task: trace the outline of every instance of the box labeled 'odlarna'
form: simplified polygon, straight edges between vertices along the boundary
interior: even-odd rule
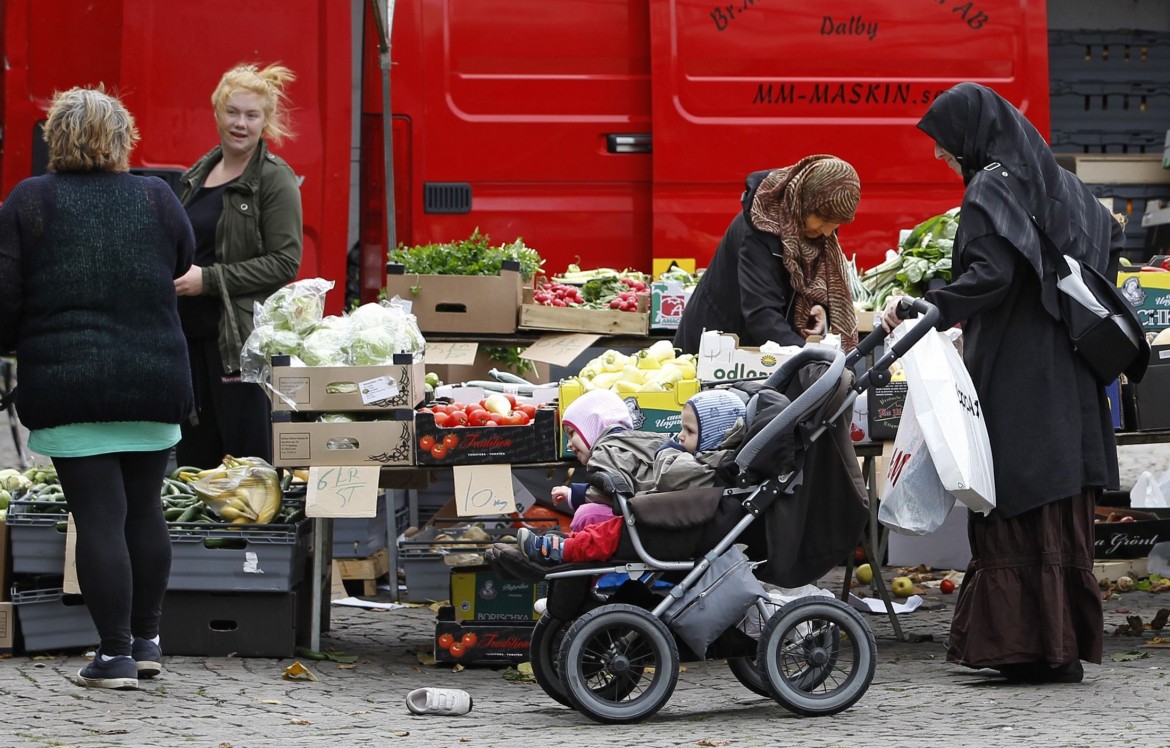
[[[697,356],[697,371],[699,380],[707,382],[726,381],[768,376],[775,372],[783,362],[797,353],[801,348],[794,346],[777,347],[777,351],[764,351],[757,347],[740,347],[738,336],[717,331],[705,331],[700,338],[699,352]]]

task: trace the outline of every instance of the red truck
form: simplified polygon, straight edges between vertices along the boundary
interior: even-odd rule
[[[411,0],[301,0],[175,3],[147,0],[0,0],[0,45],[6,64],[0,75],[0,200],[22,178],[43,171],[46,158],[39,130],[53,90],[102,82],[123,96],[143,132],[133,166],[172,179],[216,141],[209,96],[222,71],[240,61],[282,61],[299,74],[290,91],[297,137],[279,151],[303,178],[305,253],[300,274],[337,280],[328,311],[340,311],[350,245],[359,244],[362,298],[369,300],[382,286],[387,245],[383,95],[390,91],[395,242],[413,244],[464,239],[477,228],[499,243],[521,237],[546,258],[546,270],[558,273],[570,263],[651,270],[673,258],[705,265],[734,212],[747,172],[793,163],[808,153],[829,152],[853,162],[862,177],[863,197],[857,220],[841,230],[842,245],[865,267],[874,265],[897,240],[897,232],[957,204],[962,188],[913,125],[935,95],[958,81],[974,80],[991,85],[1022,108],[1043,133],[1049,125],[1046,6],[1036,0],[843,0],[820,4],[765,0]],[[388,81],[379,57],[379,20],[391,26]]]

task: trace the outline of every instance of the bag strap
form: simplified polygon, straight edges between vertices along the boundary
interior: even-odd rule
[[[1004,177],[1004,183],[1015,198],[1024,209],[1039,235],[1041,245],[1058,277],[1062,279],[1070,275],[1071,271],[1064,254],[1059,251],[1040,225],[1035,216],[1027,209],[1027,205],[1019,193],[1017,178],[998,162],[994,162],[984,167],[984,171],[989,172],[998,171],[1000,176]]]

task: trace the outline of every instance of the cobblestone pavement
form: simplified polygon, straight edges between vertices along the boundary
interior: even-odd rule
[[[378,611],[336,607],[321,646],[359,657],[353,665],[303,661],[318,676],[315,682],[282,680],[282,671],[292,660],[197,657],[168,657],[164,673],[135,692],[112,692],[79,688],[71,679],[86,660],[82,653],[0,659],[0,697],[3,701],[0,747],[182,746],[248,748],[301,745],[462,746],[568,745],[573,746],[930,746],[1170,746],[1170,726],[1163,697],[1170,671],[1170,650],[1158,648],[1151,632],[1140,637],[1111,635],[1133,613],[1149,621],[1161,607],[1170,607],[1170,594],[1130,593],[1106,601],[1106,650],[1103,664],[1087,666],[1082,685],[1013,686],[945,663],[943,646],[954,598],[930,590],[923,608],[899,618],[908,641],[897,641],[885,615],[865,616],[877,635],[878,663],[872,686],[855,706],[834,717],[800,718],[739,685],[722,661],[687,665],[670,700],[659,714],[638,725],[602,726],[554,702],[534,683],[506,681],[500,669],[477,666],[456,672],[449,666],[421,665],[418,653],[430,651],[435,615],[425,608]],[[411,716],[403,705],[406,693],[421,686],[462,687],[474,697],[475,709],[463,717]],[[1123,483],[1130,483],[1142,468],[1162,473],[1170,464],[1166,445],[1123,449]],[[4,417],[0,414],[0,465],[15,464]],[[840,590],[841,570],[820,581],[827,589]]]

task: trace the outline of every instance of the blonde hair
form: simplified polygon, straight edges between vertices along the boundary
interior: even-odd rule
[[[291,70],[276,62],[261,69],[257,64],[247,63],[238,65],[224,74],[212,95],[211,100],[215,112],[220,115],[226,110],[228,98],[235,93],[243,91],[260,96],[266,121],[261,136],[278,144],[285,138],[293,136],[285,109],[289,100],[283,88],[297,77]]]
[[[48,170],[52,172],[129,171],[129,155],[140,137],[133,117],[119,99],[106,93],[102,84],[95,89],[79,87],[54,93],[44,128],[43,136],[49,151]]]

